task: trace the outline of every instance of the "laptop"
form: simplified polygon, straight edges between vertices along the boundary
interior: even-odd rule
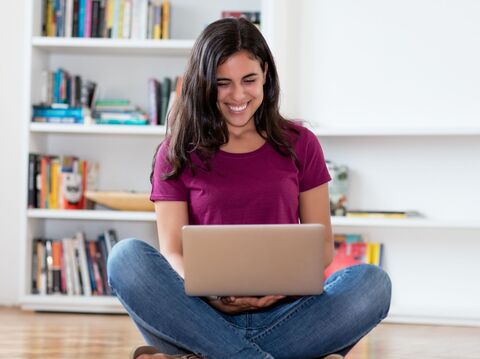
[[[187,225],[182,228],[183,253],[185,276],[185,292],[191,296],[253,296],[276,295],[313,295],[323,293],[323,277],[324,227],[320,224],[282,224],[280,225]]]

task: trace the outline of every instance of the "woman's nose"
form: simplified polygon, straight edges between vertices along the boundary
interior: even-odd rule
[[[233,87],[231,96],[234,101],[237,102],[241,102],[244,98],[244,91],[243,86],[239,85],[234,85]]]

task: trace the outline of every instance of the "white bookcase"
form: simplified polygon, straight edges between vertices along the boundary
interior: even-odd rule
[[[139,41],[96,39],[68,39],[44,38],[40,36],[40,2],[31,1],[31,25],[29,44],[28,79],[25,106],[29,106],[40,97],[40,70],[61,67],[98,82],[102,89],[100,96],[127,97],[141,106],[146,107],[146,81],[148,77],[174,76],[182,72],[194,39],[205,25],[216,18],[221,10],[262,9],[262,30],[270,44],[277,61],[283,92],[282,108],[287,115],[308,119],[321,142],[327,158],[348,165],[351,171],[349,204],[360,207],[390,210],[421,210],[427,218],[401,220],[332,218],[334,231],[357,233],[385,244],[384,264],[393,281],[393,297],[389,320],[397,322],[440,323],[480,325],[479,251],[480,219],[478,213],[480,173],[478,167],[480,126],[473,122],[460,124],[453,120],[437,125],[431,122],[420,124],[408,121],[403,125],[394,125],[388,121],[372,123],[345,121],[339,126],[329,120],[318,99],[330,100],[316,79],[331,69],[321,68],[328,62],[317,61],[320,55],[318,49],[334,51],[326,36],[315,35],[321,22],[334,27],[328,19],[316,18],[318,11],[307,11],[306,6],[334,6],[310,1],[299,3],[286,0],[214,1],[198,3],[194,0],[173,1],[172,41]],[[24,125],[28,146],[24,155],[35,151],[56,154],[73,154],[100,162],[99,189],[148,191],[151,160],[155,149],[165,131],[164,127],[74,126],[66,125],[31,124],[29,118],[24,118]],[[102,211],[75,211],[25,210],[22,246],[22,307],[36,310],[96,312],[122,312],[116,298],[94,297],[41,296],[30,295],[30,271],[31,244],[33,236],[61,237],[82,229],[91,238],[108,228],[115,228],[122,238],[138,237],[157,245],[153,213]],[[27,174],[25,169],[25,190]]]
[[[151,76],[160,79],[166,76],[173,77],[183,72],[195,38],[207,24],[219,18],[222,10],[259,11],[262,5],[260,0],[240,1],[236,0],[200,2],[193,0],[171,0],[171,40],[141,40],[119,39],[50,38],[41,36],[41,1],[30,0],[27,7],[31,26],[27,33],[26,89],[24,106],[28,109],[41,98],[41,70],[54,70],[60,67],[72,73],[97,82],[100,89],[99,98],[127,98],[145,110],[147,109],[147,81]],[[64,125],[31,123],[29,117],[22,119],[27,146],[23,157],[26,164],[29,152],[43,153],[55,155],[74,155],[99,163],[98,190],[132,190],[148,192],[150,188],[149,177],[152,159],[157,145],[161,142],[166,130],[165,126]],[[88,238],[94,238],[108,228],[115,228],[120,238],[137,237],[157,246],[154,212],[78,211],[32,209],[24,208],[21,248],[22,257],[21,270],[22,277],[20,302],[23,308],[37,310],[115,313],[123,311],[116,298],[99,296],[86,297],[82,296],[48,295],[31,295],[31,263],[32,241],[34,237],[64,238],[82,229]],[[24,177],[26,190],[27,171],[25,167]],[[26,204],[27,191],[22,196]]]

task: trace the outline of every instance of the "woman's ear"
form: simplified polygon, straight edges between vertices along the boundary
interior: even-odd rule
[[[265,85],[267,76],[268,68],[268,63],[266,62],[264,67],[263,76],[264,76],[263,79],[263,85]]]

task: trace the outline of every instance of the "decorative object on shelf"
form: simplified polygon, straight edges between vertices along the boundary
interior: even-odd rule
[[[328,170],[332,179],[329,188],[330,203],[331,215],[338,216],[345,216],[347,211],[347,207],[348,175],[348,167],[344,165],[338,165],[330,161],[326,161]]]
[[[149,197],[149,193],[132,192],[122,191],[115,192],[115,191],[106,192],[102,191],[87,191],[85,195],[87,199],[95,203],[115,210],[128,211],[154,211],[154,206]]]

